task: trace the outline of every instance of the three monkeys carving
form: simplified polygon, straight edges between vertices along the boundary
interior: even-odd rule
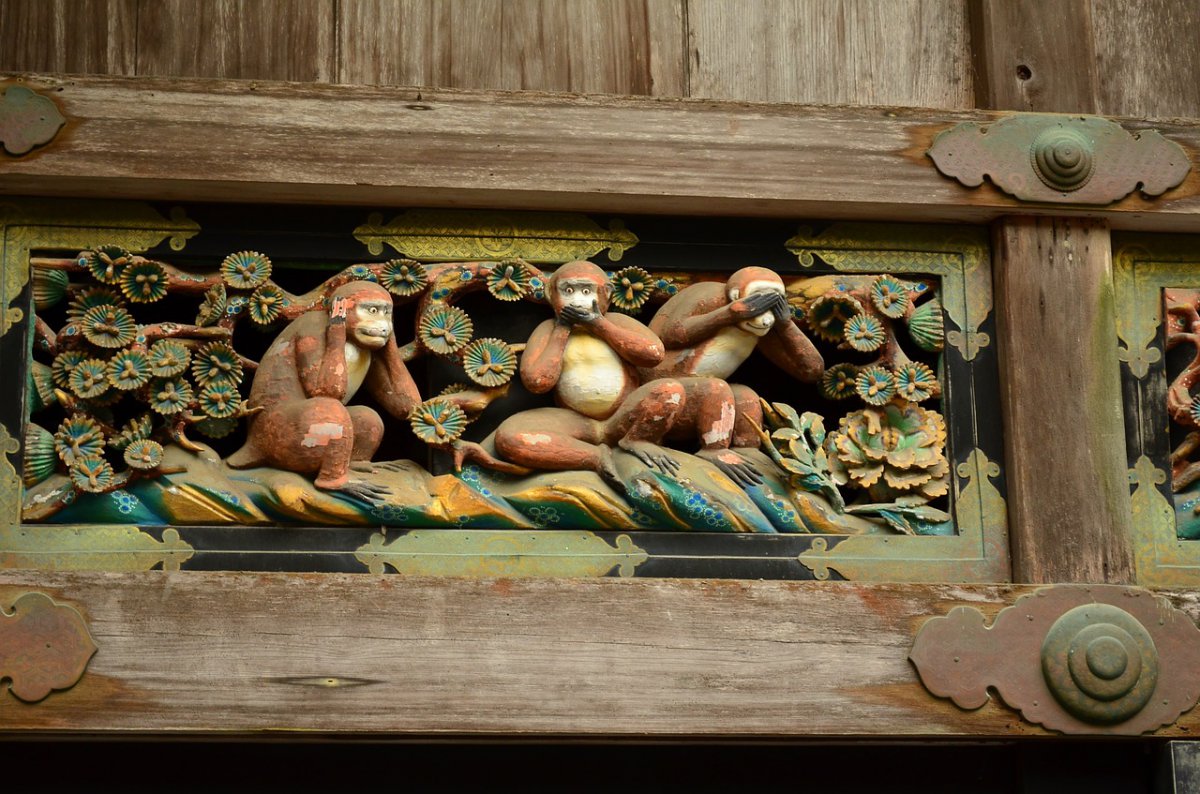
[[[761,482],[761,473],[736,450],[758,447],[762,413],[757,395],[750,388],[726,381],[757,347],[777,366],[803,382],[818,380],[824,371],[821,355],[792,319],[781,278],[769,269],[752,267],[734,272],[725,283],[702,282],[681,290],[660,308],[648,326],[629,316],[608,311],[611,286],[603,269],[579,260],[560,266],[548,281],[546,297],[555,314],[533,330],[520,361],[520,380],[534,394],[553,393],[557,407],[533,408],[503,420],[492,438],[499,465],[549,471],[593,470],[620,493],[625,489],[614,463],[613,448],[625,450],[647,466],[673,476],[680,465],[662,446],[669,440],[699,445],[697,453],[745,488]],[[351,471],[370,471],[383,435],[384,422],[373,408],[347,404],[364,385],[384,411],[403,420],[422,398],[401,356],[392,325],[392,296],[376,283],[355,280],[334,290],[327,310],[313,310],[298,317],[274,340],[255,373],[247,404],[258,411],[250,418],[246,443],[226,461],[235,469],[264,465],[315,476],[314,485],[370,500],[382,496],[382,489],[352,479]],[[469,456],[487,465],[491,456],[480,452]]]

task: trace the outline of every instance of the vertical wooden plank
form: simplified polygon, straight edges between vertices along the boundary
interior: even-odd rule
[[[502,48],[502,0],[340,0],[338,7],[339,82],[357,84],[408,85],[487,89],[499,87],[501,80]]]
[[[1161,117],[1200,117],[1200,4],[1193,0],[1142,0],[1132,3],[1121,0],[1092,0],[1095,49],[1099,75],[1097,112],[1109,115]]]
[[[687,8],[691,96],[708,98],[809,103],[876,104],[954,108],[974,106],[965,0],[894,0],[882,4],[873,0],[764,0],[752,3],[731,3],[724,0],[689,0]]]
[[[1076,219],[1015,217],[999,221],[994,228],[995,295],[1009,495],[1009,524],[1015,581],[1033,583],[1070,582],[1134,582],[1130,508],[1115,325],[1110,236],[1105,222]]]
[[[89,74],[132,75],[135,67],[137,0],[0,0],[0,70]]]
[[[137,74],[142,75],[235,78],[313,82],[332,82],[336,77],[335,0],[141,0],[138,15]]]
[[[1051,4],[1040,0],[971,0],[969,9],[974,58],[978,82],[976,92],[978,107],[1024,111],[1096,113],[1097,77],[1092,32],[1090,0],[1060,0]]]
[[[568,3],[555,0],[508,0],[504,5],[504,71],[502,89],[673,96],[683,95],[685,87],[682,38],[683,0],[574,0]]]

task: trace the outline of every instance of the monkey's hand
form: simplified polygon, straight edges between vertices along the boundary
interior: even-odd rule
[[[335,298],[330,308],[330,324],[339,325],[344,325],[346,322],[348,306],[348,299],[341,297]]]
[[[781,327],[781,324],[790,321],[793,317],[792,309],[785,296],[776,292],[777,300],[772,306],[771,311],[775,317],[776,322],[775,328]]]
[[[559,315],[560,320],[565,321],[568,325],[583,324],[589,324],[595,322],[600,316],[599,312],[586,309],[573,305],[568,305],[563,307]]]
[[[760,292],[756,292],[744,298],[729,303],[729,312],[736,321],[751,319],[760,315],[767,311],[774,311],[774,307],[782,297],[779,293],[773,290],[768,290]]]
[[[649,468],[658,470],[670,477],[676,477],[681,465],[661,447],[646,441],[621,439],[618,443],[619,447],[634,456]]]

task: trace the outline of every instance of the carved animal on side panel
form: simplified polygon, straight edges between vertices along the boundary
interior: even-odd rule
[[[281,332],[263,357],[254,377],[248,401],[250,407],[263,409],[250,419],[246,444],[226,461],[234,469],[266,465],[303,474],[316,473],[314,484],[323,489],[343,491],[362,498],[378,498],[381,489],[350,480],[350,470],[368,471],[385,429],[378,413],[367,406],[346,406],[362,386],[393,416],[403,419],[422,398],[399,353],[392,322],[393,301],[388,291],[373,282],[354,281],[335,289],[328,312],[318,309],[302,314]]]
[[[758,447],[760,440],[756,426],[761,428],[763,420],[758,394],[744,385],[729,385],[727,381],[756,349],[760,349],[773,364],[804,383],[818,381],[824,372],[823,358],[809,339],[793,321],[781,277],[765,267],[747,267],[733,273],[725,283],[711,282],[692,284],[668,300],[651,319],[650,328],[663,340],[667,352],[661,364],[640,370],[643,383],[669,377],[690,385],[688,398],[718,401],[722,407],[721,416],[731,420],[708,428],[702,435],[707,454],[719,463],[722,457],[742,474],[747,470],[735,452],[723,452],[731,447]],[[714,380],[725,386],[703,385],[694,382]],[[691,392],[702,389],[708,393],[694,397]]]

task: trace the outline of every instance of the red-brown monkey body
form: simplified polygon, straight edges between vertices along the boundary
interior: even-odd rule
[[[249,408],[262,410],[250,419],[246,444],[226,461],[234,468],[268,465],[300,473],[316,473],[315,485],[327,489],[343,488],[348,483],[350,466],[367,467],[383,437],[384,425],[378,414],[368,407],[345,405],[363,385],[391,415],[402,418],[421,400],[418,390],[399,354],[392,325],[392,298],[385,289],[371,282],[356,281],[341,286],[332,294],[330,311],[311,310],[295,320],[277,336],[256,370],[248,401]]]

